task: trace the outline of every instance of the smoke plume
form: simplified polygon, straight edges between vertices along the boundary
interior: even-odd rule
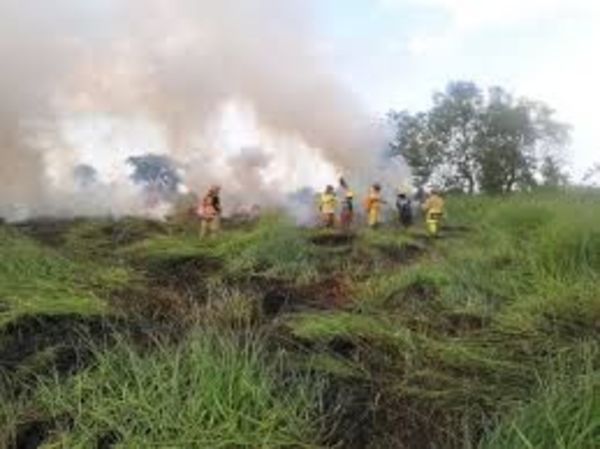
[[[65,124],[87,117],[93,120],[143,121],[151,132],[158,132],[168,153],[188,166],[187,183],[196,191],[215,181],[225,184],[235,178],[231,191],[274,198],[288,187],[280,185],[298,165],[298,152],[328,162],[333,169],[347,173],[364,172],[374,166],[381,143],[380,132],[349,90],[344,88],[324,60],[311,10],[316,0],[111,0],[102,1],[58,0],[51,3],[4,0],[0,3],[0,57],[3,63],[0,80],[0,216],[19,204],[39,213],[65,211],[77,203],[63,174],[49,178],[49,167],[58,167],[58,173],[71,173],[78,162],[78,149],[65,131]],[[235,104],[249,112],[255,131],[254,141],[245,143],[259,148],[225,155],[214,136],[225,104]],[[97,146],[94,157],[100,160],[108,159],[114,148]],[[133,195],[126,194],[122,209],[130,212]],[[99,213],[120,208],[114,204],[98,206]]]

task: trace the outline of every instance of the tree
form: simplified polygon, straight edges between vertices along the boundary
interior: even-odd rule
[[[93,166],[86,164],[79,164],[74,168],[72,173],[76,183],[78,187],[82,188],[86,188],[95,184],[98,182],[98,175],[97,171]]]
[[[479,153],[481,169],[480,176],[480,186],[482,190],[491,193],[503,193],[510,192],[517,188],[524,190],[536,185],[535,174],[539,167],[540,175],[544,178],[543,168],[550,170],[549,162],[558,162],[558,156],[568,141],[569,127],[553,119],[554,111],[542,103],[523,99],[515,101],[512,96],[501,88],[495,87],[490,90],[488,103],[483,114],[484,120],[480,135]],[[557,171],[554,175],[559,176]]]
[[[535,148],[537,137],[529,106],[525,104],[515,104],[513,98],[501,88],[492,88],[490,92],[490,97],[485,109],[482,113],[482,125],[477,137],[478,143],[479,183],[481,190],[490,193],[512,192],[515,187],[528,188],[535,184],[534,170],[536,165]]]
[[[540,172],[542,179],[542,185],[547,188],[552,189],[563,187],[568,184],[568,175],[562,170],[560,162],[557,158],[551,155],[546,155],[543,159],[540,170]]]
[[[472,82],[461,81],[449,83],[444,93],[434,93],[434,106],[429,114],[430,126],[437,140],[442,147],[444,156],[449,163],[446,169],[445,183],[447,188],[458,189],[465,189],[470,193],[474,193],[478,173],[476,140],[481,126],[481,107],[483,99],[480,89]]]
[[[434,181],[446,189],[472,192],[479,190],[489,193],[500,193],[529,188],[534,185],[540,159],[545,156],[558,154],[568,142],[569,127],[554,120],[552,110],[543,104],[524,99],[517,101],[502,88],[491,88],[485,96],[475,84],[468,82],[455,82],[449,84],[444,93],[435,93],[433,107],[428,111],[412,115],[406,112],[393,112],[388,115],[396,128],[396,136],[390,146],[392,155],[401,155],[412,169],[415,182],[418,186]]]
[[[427,114],[421,113],[413,116],[405,112],[392,112],[388,115],[391,122],[395,123],[396,129],[395,137],[391,144],[391,153],[397,155],[401,155],[411,168],[414,182],[417,187],[421,188],[429,182],[437,167],[442,163],[444,156],[442,143],[437,139],[435,134],[430,127]]]
[[[131,176],[134,182],[142,185],[148,190],[155,192],[164,198],[176,194],[177,188],[181,181],[175,162],[167,156],[151,154],[144,154],[146,155],[131,157],[127,159],[127,163],[133,166],[134,170]]]
[[[596,163],[591,167],[587,170],[583,178],[583,182],[586,183],[596,184],[600,179],[600,163]]]

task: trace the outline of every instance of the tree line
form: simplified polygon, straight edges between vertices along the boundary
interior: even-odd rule
[[[564,151],[570,140],[570,126],[554,119],[554,111],[543,103],[524,98],[516,99],[502,87],[493,87],[485,92],[474,83],[466,81],[450,82],[443,92],[436,92],[433,96],[433,107],[423,112],[391,111],[388,117],[394,128],[394,137],[390,145],[390,155],[402,156],[411,169],[414,183],[418,187],[434,184],[445,190],[472,193],[479,191],[494,194],[529,189],[541,185],[556,187],[566,184],[568,180],[562,167]]]

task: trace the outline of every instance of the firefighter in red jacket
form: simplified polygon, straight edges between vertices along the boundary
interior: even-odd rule
[[[221,216],[220,187],[215,185],[210,188],[199,204],[197,210],[197,214],[201,221],[201,236],[205,236],[210,233],[215,234],[219,232],[220,228]]]

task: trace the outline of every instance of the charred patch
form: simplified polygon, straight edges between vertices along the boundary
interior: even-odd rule
[[[376,441],[377,437],[376,433],[381,421],[377,405],[379,394],[375,385],[362,381],[347,381],[333,378],[324,396],[324,405],[328,422],[326,423],[329,433],[325,439],[325,445],[333,447],[342,447],[346,449],[362,449],[370,447],[372,442]]]
[[[62,315],[60,316],[42,316],[24,317],[8,324],[0,329],[0,369],[10,372],[14,370],[31,356],[38,352],[51,348],[56,348],[61,371],[65,373],[77,368],[85,361],[86,355],[82,350],[86,343],[104,341],[115,331],[115,325],[101,318],[86,318],[76,315]]]
[[[467,233],[472,231],[472,228],[468,226],[464,225],[453,225],[443,224],[441,228],[442,230],[454,233]]]
[[[195,255],[145,261],[145,266],[150,284],[166,287],[179,291],[192,288],[192,289],[203,283],[207,276],[221,269],[222,265],[221,261],[215,258]]]
[[[310,300],[317,308],[332,309],[336,309],[345,308],[351,305],[350,289],[349,284],[344,278],[335,276],[307,286],[302,289],[303,296]]]
[[[54,424],[50,421],[36,420],[22,424],[17,427],[16,435],[13,445],[8,447],[11,449],[36,449],[42,446],[42,445],[48,437],[50,432],[54,428]]]
[[[165,233],[164,224],[155,221],[133,218],[126,218],[119,220],[96,220],[84,218],[71,218],[67,219],[51,218],[37,218],[32,220],[17,223],[12,226],[17,229],[23,234],[45,245],[53,247],[59,247],[64,245],[73,237],[72,233],[75,233],[75,237],[79,243],[92,245],[96,251],[105,250],[110,250],[142,240],[152,235]]]
[[[122,436],[118,432],[114,431],[109,431],[100,436],[97,440],[96,449],[111,449],[121,442]]]
[[[129,328],[125,323],[109,322],[102,318],[86,318],[76,315],[64,315],[60,316],[42,316],[24,317],[10,323],[0,329],[0,373],[4,378],[6,391],[12,395],[17,395],[28,391],[29,381],[39,376],[53,375],[55,373],[62,377],[69,376],[81,371],[93,361],[94,353],[93,348],[104,348],[114,343],[114,336],[118,331],[129,332]]]
[[[343,358],[353,358],[358,351],[358,347],[356,343],[351,340],[347,338],[340,337],[336,337],[328,342],[328,349],[335,354]]]
[[[348,246],[352,244],[356,238],[354,234],[346,233],[333,233],[329,234],[322,234],[312,237],[310,240],[314,245],[326,247],[335,247]]]
[[[553,313],[543,313],[542,329],[547,332],[553,334],[559,334],[568,338],[583,338],[587,336],[597,339],[600,334],[600,319],[592,316],[588,316],[582,313],[568,314],[559,316]]]
[[[348,284],[343,279],[336,277],[332,277],[313,284],[301,286],[291,285],[277,281],[263,287],[262,302],[262,307],[263,315],[267,318],[272,318],[278,314],[296,312],[306,310],[325,310],[345,308],[351,305],[349,290]]]
[[[101,227],[100,231],[103,236],[117,245],[128,245],[145,239],[151,236],[165,233],[164,225],[157,221],[137,219],[128,219],[124,221],[112,221]]]
[[[264,296],[262,302],[262,313],[268,318],[273,317],[287,310],[291,299],[292,299],[292,292],[284,289],[275,289],[267,292]]]
[[[156,286],[133,286],[111,293],[111,304],[119,311],[135,322],[140,323],[151,323],[160,327],[168,325],[173,332],[186,328],[193,318],[194,306],[197,305],[196,296],[187,295],[182,293],[182,289],[189,287],[179,286],[177,290],[157,284]]]
[[[409,264],[425,252],[424,248],[418,245],[408,243],[401,245],[377,245],[378,251],[389,261],[395,264]]]
[[[82,220],[74,219],[68,219],[46,218],[41,217],[35,219],[17,223],[11,226],[17,229],[23,234],[47,246],[57,247],[64,244],[66,234],[76,225],[82,222]]]
[[[479,331],[489,326],[491,322],[490,318],[488,317],[472,313],[464,312],[449,312],[444,315],[445,326],[448,334],[455,336]]]
[[[433,301],[439,294],[439,288],[434,282],[427,280],[418,280],[408,285],[408,287],[404,289],[403,294],[403,299],[407,300],[414,299],[419,301],[426,302]]]

